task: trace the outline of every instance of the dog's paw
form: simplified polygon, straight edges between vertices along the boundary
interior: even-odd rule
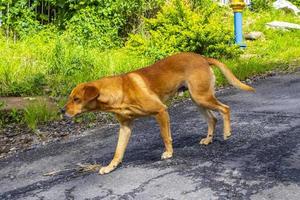
[[[203,145],[207,145],[211,143],[212,143],[212,138],[203,138],[202,140],[201,138],[200,144]]]
[[[109,173],[115,169],[115,168],[108,166],[100,168],[99,173],[99,174],[103,175]]]
[[[172,152],[166,152],[168,151],[164,152],[161,156],[162,161],[163,160],[167,159],[172,158],[173,154]]]
[[[225,140],[229,139],[231,136],[231,132],[227,133],[224,133],[224,138],[223,136],[224,140]]]

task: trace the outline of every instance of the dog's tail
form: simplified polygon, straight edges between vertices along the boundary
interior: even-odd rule
[[[224,75],[229,82],[231,84],[235,87],[240,89],[242,90],[255,92],[255,89],[243,83],[238,79],[237,79],[228,67],[223,63],[215,59],[211,58],[206,58],[205,56],[205,58],[209,64],[209,65],[213,65],[218,67]]]

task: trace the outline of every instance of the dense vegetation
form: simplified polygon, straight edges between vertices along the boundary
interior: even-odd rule
[[[90,0],[86,1],[82,0],[68,0],[64,1],[60,0],[5,0],[0,3],[0,9],[2,12],[3,26],[6,36],[11,36],[17,38],[23,38],[36,33],[50,26],[54,26],[57,32],[66,36],[75,43],[80,45],[84,45],[106,49],[119,46],[124,40],[130,32],[137,28],[141,22],[142,16],[150,17],[154,15],[162,4],[163,0],[152,0],[148,1],[140,0]]]
[[[213,57],[231,57],[238,56],[240,52],[238,47],[233,44],[232,35],[232,27],[226,25],[230,24],[228,20],[231,13],[208,0],[206,6],[193,8],[192,9],[191,5],[185,4],[181,1],[175,1],[174,3],[166,4],[154,19],[145,19],[144,28],[142,32],[138,34],[132,34],[129,39],[127,45],[144,55],[157,59],[159,59],[178,51],[191,51]]]
[[[85,1],[66,1],[62,6],[60,1],[30,1],[22,0],[2,3],[3,20],[2,33],[0,39],[2,50],[1,57],[5,57],[0,64],[1,80],[0,95],[40,95],[44,92],[45,87],[49,88],[52,96],[65,96],[76,83],[98,78],[102,76],[123,72],[140,67],[172,53],[180,51],[193,51],[203,54],[216,57],[233,57],[239,55],[240,51],[232,42],[232,27],[224,25],[230,22],[228,9],[223,9],[208,0],[201,3],[175,0],[165,2],[160,0],[144,1],[99,0]],[[223,26],[212,22],[221,19]],[[51,13],[53,9],[57,11],[54,17]],[[42,11],[48,8],[47,15]],[[205,3],[209,9],[201,5]],[[119,66],[116,62],[120,62]]]
[[[156,60],[179,51],[191,51],[221,59],[230,66],[236,75],[242,79],[271,70],[278,66],[287,67],[293,62],[299,63],[300,47],[299,31],[282,31],[265,28],[265,23],[274,20],[279,20],[300,23],[300,18],[288,12],[273,10],[271,6],[272,0],[254,0],[251,9],[246,9],[244,13],[244,32],[261,31],[266,35],[261,40],[247,42],[247,48],[242,52],[233,42],[233,21],[232,10],[227,5],[222,7],[210,0],[65,0],[1,0],[0,5],[0,10],[2,14],[2,25],[0,29],[0,96],[12,96],[45,95],[56,97],[62,103],[72,87],[81,82],[98,79],[99,77],[127,72],[152,63]],[[224,78],[216,71],[218,84],[225,84]],[[299,0],[293,0],[294,3],[299,5]]]

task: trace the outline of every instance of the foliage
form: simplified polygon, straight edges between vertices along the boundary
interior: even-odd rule
[[[0,110],[5,106],[5,102],[4,101],[0,101]]]
[[[290,0],[290,3],[291,1],[294,5],[298,6],[299,9],[300,5],[300,0]]]
[[[1,128],[8,124],[15,123],[19,124],[23,123],[23,112],[21,110],[13,109],[9,111],[0,109],[0,128]]]
[[[104,52],[96,48],[90,48],[88,49],[61,41],[57,41],[50,55],[49,63],[49,67],[46,72],[48,79],[48,85],[52,90],[52,96],[67,96],[73,86],[74,87],[79,83],[99,79],[100,77],[118,74],[133,70],[146,65],[150,63],[150,59],[146,58],[142,58],[137,54],[120,49],[117,51],[111,50]]]
[[[16,96],[39,95],[47,94],[53,96],[67,96],[73,86],[79,83],[97,79],[104,76],[122,73],[150,64],[152,60],[128,51],[124,49],[103,51],[98,48],[88,48],[78,45],[70,43],[63,37],[55,33],[51,26],[48,30],[44,30],[33,36],[15,43],[11,40],[6,41],[4,37],[0,35],[0,96]]]
[[[45,102],[34,102],[26,107],[24,110],[24,121],[28,126],[30,129],[35,130],[38,124],[44,122],[53,120],[58,118],[58,111],[54,109],[49,107]]]
[[[5,71],[5,76],[8,78],[3,81],[1,79],[0,83],[1,82],[7,86],[10,86],[9,91],[5,90],[4,86],[0,88],[1,89],[0,93],[5,94],[9,96],[21,96],[22,94],[35,95],[41,94],[41,91],[43,87],[45,79],[44,74],[40,73],[35,74],[29,77],[28,78],[26,82],[18,82],[20,81],[15,79],[10,75],[14,73],[7,71]]]
[[[11,120],[15,122],[15,123],[19,123],[22,122],[22,113],[21,111],[16,109],[12,109],[10,112],[10,114]]]
[[[82,2],[81,8],[76,12],[66,24],[67,34],[72,38],[70,39],[81,45],[87,45],[93,47],[99,47],[103,49],[108,49],[120,46],[123,42],[122,38],[127,36],[128,33],[133,30],[135,26],[138,26],[140,19],[146,12],[151,10],[160,5],[161,0],[153,0],[149,2],[132,0],[127,1],[121,0],[99,0],[92,3],[94,4]]]
[[[86,1],[80,0],[68,0],[64,1],[58,0],[38,0],[34,1],[22,0],[5,0],[0,2],[0,9],[3,13],[3,28],[7,37],[11,36],[23,38],[25,36],[34,34],[39,30],[46,27],[45,24],[55,25],[60,30],[65,30],[64,35],[77,44],[108,49],[112,47],[118,47],[123,41],[124,37],[138,26],[140,22],[141,16],[147,15],[149,16],[154,15],[164,0],[152,0],[148,1],[142,0],[91,0]]]
[[[1,34],[0,37],[0,96],[4,95],[9,96],[20,96],[26,94],[26,95],[41,94],[42,90],[46,83],[46,78],[43,69],[45,66],[45,55],[47,55],[49,46],[44,43],[42,48],[39,40],[35,40],[36,38],[34,37],[30,40],[25,40],[22,42],[15,43],[10,40],[5,40]]]
[[[212,1],[214,0],[189,0],[188,2],[191,4],[192,8],[206,8],[204,7],[208,8],[216,4]]]
[[[157,14],[156,18],[145,19],[145,27],[141,33],[130,35],[127,45],[131,50],[140,52],[141,54],[158,59],[162,58],[175,52],[190,51],[213,57],[234,57],[240,55],[240,50],[233,43],[232,27],[228,26],[222,26],[222,24],[230,24],[227,18],[223,17],[229,14],[223,9],[214,4],[209,7],[192,10],[189,4],[178,0],[172,0],[164,5],[161,11]]]
[[[72,38],[69,38],[78,44],[82,45],[86,45],[94,47],[100,47],[104,49],[108,49],[113,47],[120,46],[121,42],[121,38],[119,36],[119,30],[118,28],[122,26],[122,21],[119,21],[117,17],[115,20],[107,18],[109,17],[104,17],[105,10],[93,7],[87,7],[80,10],[80,12],[74,15],[67,24],[67,30],[66,34],[67,34]]]
[[[2,11],[6,13],[7,14],[3,16],[3,26],[6,31],[6,35],[11,35],[17,33],[20,38],[24,37],[28,35],[28,34],[32,34],[39,30],[41,27],[38,20],[36,20],[36,13],[34,12],[35,4],[31,7],[28,6],[28,1],[26,0],[10,1],[12,0],[3,0],[0,4],[0,11]]]
[[[251,10],[255,11],[268,10],[271,8],[272,4],[273,1],[271,0],[251,0]]]

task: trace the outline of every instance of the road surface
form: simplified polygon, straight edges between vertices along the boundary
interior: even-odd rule
[[[206,124],[194,104],[189,100],[178,103],[170,108],[171,124],[174,146],[174,156],[172,160],[161,161],[160,157],[163,150],[163,145],[159,135],[159,128],[154,119],[150,118],[141,119],[136,121],[131,139],[122,165],[112,173],[102,176],[93,172],[83,173],[76,170],[75,163],[96,163],[107,164],[112,157],[116,143],[118,126],[116,125],[90,130],[83,136],[74,138],[66,142],[56,142],[18,154],[14,156],[0,161],[0,199],[94,199],[139,199],[143,200],[158,199],[196,199],[251,199],[255,200],[272,199],[284,199],[295,200],[300,198],[300,72],[289,75],[280,75],[257,81],[254,85],[258,93],[248,93],[232,88],[217,92],[218,99],[232,107],[232,137],[224,142],[222,138],[222,121],[220,115],[216,131],[216,136],[213,143],[207,147],[198,145],[199,140],[206,135]],[[42,176],[51,170],[60,172],[53,176]]]

